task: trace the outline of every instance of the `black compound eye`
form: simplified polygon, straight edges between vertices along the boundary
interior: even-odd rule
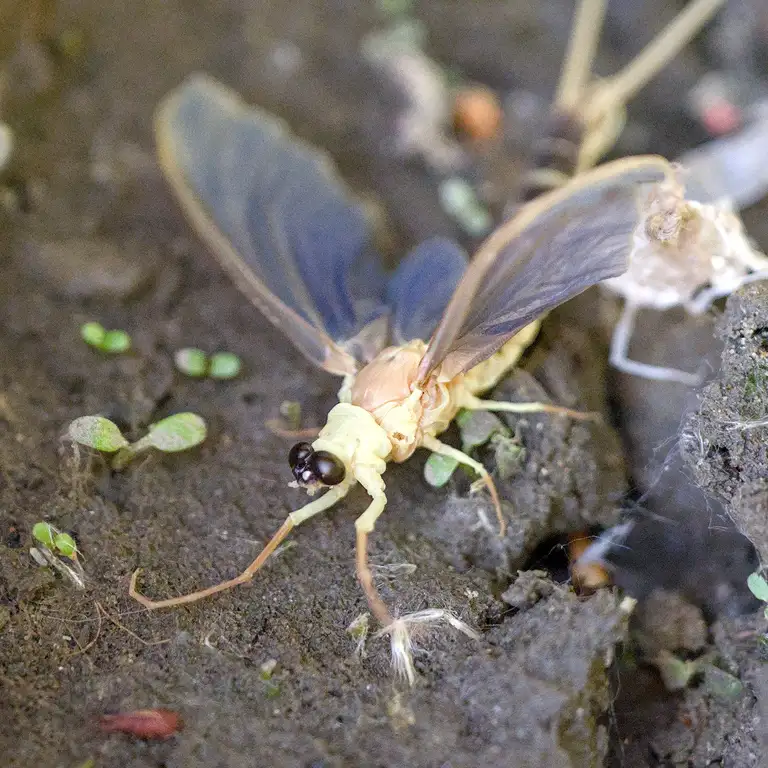
[[[289,465],[292,470],[296,468],[300,464],[305,462],[312,452],[311,444],[304,442],[299,442],[291,448],[288,459]]]
[[[313,453],[308,463],[309,467],[317,479],[324,484],[330,486],[339,484],[344,480],[345,474],[345,468],[343,463],[336,457],[332,454],[326,451],[318,451]]]

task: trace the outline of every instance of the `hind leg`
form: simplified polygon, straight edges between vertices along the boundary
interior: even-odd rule
[[[615,327],[611,341],[609,362],[612,366],[625,373],[643,378],[660,381],[674,381],[689,386],[697,386],[701,384],[702,380],[701,376],[676,369],[657,366],[632,360],[628,356],[628,349],[634,325],[637,307],[630,303],[625,303],[621,318]]]

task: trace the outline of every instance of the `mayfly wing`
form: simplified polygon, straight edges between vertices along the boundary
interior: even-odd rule
[[[379,257],[371,245],[369,227],[362,209],[354,201],[327,156],[292,136],[282,122],[260,110],[246,105],[235,93],[205,75],[193,75],[168,95],[158,108],[155,124],[159,158],[163,169],[190,220],[234,282],[274,325],[281,329],[301,352],[317,365],[339,376],[356,371],[357,360],[342,344],[368,329],[365,349],[384,346],[387,330],[385,297],[386,279]]]
[[[718,203],[726,199],[737,209],[743,209],[757,202],[765,196],[768,185],[768,165],[764,161],[768,148],[768,104],[760,108],[750,124],[736,134],[712,140],[683,154],[677,161],[684,169],[682,176],[688,198],[703,203]]]
[[[519,330],[538,317],[593,285],[626,270],[632,234],[641,220],[637,186],[660,181],[674,171],[669,163],[660,157],[646,156],[619,160],[578,176],[574,181],[527,204],[510,220],[501,225],[480,247],[455,292],[428,347],[419,369],[419,378],[422,382],[441,363],[441,376],[450,378],[468,370],[494,353]]]
[[[387,292],[387,302],[392,310],[392,328],[393,342],[403,344],[415,339],[427,340],[434,331],[468,265],[469,260],[466,251],[453,241],[442,237],[432,237],[413,248],[403,259],[389,281]]]

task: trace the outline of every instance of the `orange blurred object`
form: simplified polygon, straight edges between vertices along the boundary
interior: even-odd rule
[[[502,109],[498,98],[494,91],[484,86],[474,86],[460,89],[455,97],[453,113],[454,125],[456,131],[476,140],[487,140],[496,136],[500,131],[502,123]]]
[[[591,537],[586,533],[577,533],[569,535],[569,557],[571,574],[574,585],[580,592],[591,592],[611,584],[611,579],[609,574],[603,567],[596,563],[579,564],[578,560],[591,543]]]

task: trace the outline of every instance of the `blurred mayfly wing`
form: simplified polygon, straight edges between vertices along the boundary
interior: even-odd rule
[[[701,203],[718,203],[726,199],[737,209],[747,208],[764,197],[768,188],[768,164],[764,163],[768,151],[768,101],[757,108],[750,123],[742,130],[737,133],[710,141],[683,154],[677,161],[684,169],[683,179],[688,197]]]
[[[234,92],[205,75],[193,75],[164,99],[156,114],[156,134],[161,165],[190,220],[238,287],[313,363],[337,375],[352,373],[385,345],[389,336],[390,314],[394,313],[393,333],[397,339],[429,338],[466,266],[466,254],[454,243],[441,237],[426,241],[405,257],[389,281],[371,241],[370,227],[362,210],[336,172],[328,156],[292,136],[285,125],[270,114],[245,104]]]
[[[434,237],[415,247],[401,262],[389,283],[387,291],[387,301],[393,312],[392,341],[397,344],[404,344],[415,339],[427,340],[435,329],[469,263],[468,253],[455,242],[446,238]]]
[[[672,167],[662,157],[648,156],[619,160],[580,175],[570,183],[525,205],[514,218],[506,222],[483,243],[455,292],[421,363],[418,376],[422,381],[442,362],[441,377],[449,379],[471,368],[497,351],[518,331],[536,318],[602,280],[621,274],[627,269],[632,233],[642,220],[638,197],[638,185],[659,182],[672,172]]]

